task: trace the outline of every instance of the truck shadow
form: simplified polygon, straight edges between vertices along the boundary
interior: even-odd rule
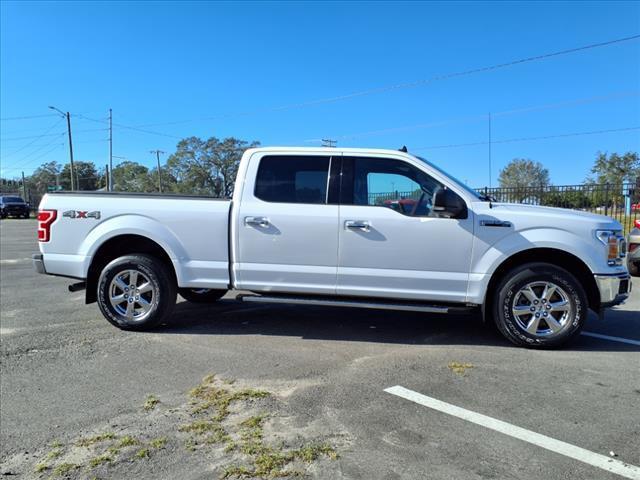
[[[444,315],[370,309],[245,303],[225,299],[211,305],[201,305],[185,302],[178,303],[170,320],[153,331],[159,334],[225,335],[266,335],[298,337],[304,339],[417,345],[488,346],[517,348],[501,336],[492,325],[485,325],[478,314],[454,315]],[[617,351],[640,352],[640,346],[621,343],[580,335],[562,349],[573,351]],[[640,335],[640,322],[633,320],[638,312],[616,311],[616,323],[634,324]],[[599,322],[593,314],[585,329],[602,334],[615,335],[606,331],[607,322]]]

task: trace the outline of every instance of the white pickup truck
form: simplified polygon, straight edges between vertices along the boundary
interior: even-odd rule
[[[97,302],[107,320],[121,329],[147,329],[170,317],[178,294],[193,302],[214,302],[232,288],[250,293],[238,294],[238,300],[375,308],[445,313],[463,309],[480,309],[483,318],[494,322],[505,337],[516,344],[531,347],[558,346],[578,333],[585,323],[589,309],[600,312],[627,299],[632,285],[624,263],[625,244],[620,223],[610,218],[578,211],[496,202],[477,193],[426,160],[399,150],[271,147],[246,150],[241,160],[232,200],[187,196],[91,192],[48,193],[40,203],[38,233],[40,251],[33,259],[37,272],[82,280],[69,288],[75,291],[86,287],[86,303]]]

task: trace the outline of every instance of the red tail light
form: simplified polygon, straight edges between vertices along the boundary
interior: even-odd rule
[[[50,239],[50,228],[52,223],[56,220],[57,216],[57,210],[40,210],[38,213],[38,241],[43,242],[48,242]]]
[[[636,219],[634,222],[636,228],[640,228],[640,219]]]

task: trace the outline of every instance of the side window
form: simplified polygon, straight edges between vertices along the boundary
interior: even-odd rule
[[[357,205],[365,205],[387,207],[407,216],[429,216],[432,211],[434,194],[440,189],[444,188],[440,183],[419,169],[401,160],[378,158],[352,157],[343,157],[344,170],[351,171],[353,175],[344,175],[344,179],[353,178],[349,185],[343,185],[342,203]]]
[[[327,197],[327,187],[330,158],[325,156],[279,156],[266,156],[261,159],[257,174],[254,193],[257,198],[269,202],[315,204],[325,204]]]

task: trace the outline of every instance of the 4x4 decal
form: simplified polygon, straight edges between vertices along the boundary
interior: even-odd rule
[[[87,219],[89,218],[100,219],[101,216],[100,211],[90,211],[92,212],[84,211],[69,210],[62,213],[64,217],[75,219]]]

